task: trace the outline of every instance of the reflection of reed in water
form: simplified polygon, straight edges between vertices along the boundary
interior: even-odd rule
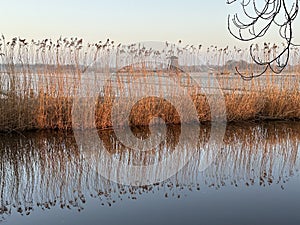
[[[298,156],[300,133],[300,123],[272,123],[268,124],[258,125],[253,124],[244,126],[230,125],[227,129],[222,150],[218,151],[213,164],[205,172],[199,172],[203,150],[208,150],[216,154],[215,146],[206,146],[210,128],[202,127],[197,146],[189,146],[189,134],[184,134],[185,141],[182,150],[193,148],[197,148],[197,156],[173,177],[163,182],[147,186],[135,187],[121,185],[108,181],[99,175],[98,170],[101,159],[95,151],[90,153],[92,157],[87,158],[80,152],[71,133],[55,133],[29,134],[25,136],[7,136],[1,137],[0,150],[0,215],[10,214],[13,209],[24,215],[28,215],[36,206],[46,210],[56,205],[62,208],[74,208],[82,210],[88,196],[100,199],[100,204],[110,206],[118,200],[126,198],[135,199],[141,194],[162,191],[165,197],[172,197],[179,198],[188,190],[198,190],[205,185],[216,188],[226,185],[269,185],[277,183],[282,186],[299,168]],[[149,164],[156,157],[162,159],[164,155],[172,152],[178,142],[178,138],[181,132],[180,127],[172,126],[167,128],[167,139],[156,148],[146,153],[134,154],[117,140],[113,131],[99,131],[99,137],[103,140],[108,152],[120,158],[124,157],[129,161]],[[134,130],[135,135],[141,138],[146,138],[149,131],[145,130]]]
[[[171,125],[167,127],[166,134],[166,139],[162,141],[159,145],[152,149],[149,149],[145,152],[138,152],[126,147],[123,143],[118,140],[113,130],[99,130],[98,134],[101,140],[103,141],[105,149],[112,154],[118,155],[120,159],[125,157],[129,157],[128,160],[128,164],[132,163],[136,165],[148,165],[152,163],[156,159],[161,160],[165,157],[171,152],[175,150],[175,148],[178,144],[181,131],[180,127]],[[135,127],[131,128],[132,131],[137,138],[144,140],[148,138],[151,132],[148,126],[144,127],[139,128]],[[144,145],[142,149],[145,149]],[[185,137],[186,139],[189,137]]]
[[[258,126],[254,124],[250,125],[248,124],[246,128],[242,125],[233,125],[228,127],[224,140],[225,146],[219,154],[214,164],[206,172],[206,183],[217,188],[228,183],[238,186],[239,181],[243,181],[246,186],[252,185],[256,183],[262,186],[270,185],[274,183],[280,184],[283,189],[283,185],[300,167],[298,157],[298,153],[300,149],[299,141],[300,137],[300,123],[288,123],[278,122],[276,123],[266,123]]]

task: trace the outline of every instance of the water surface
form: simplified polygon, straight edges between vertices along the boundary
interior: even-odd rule
[[[168,126],[166,131],[167,137],[154,150],[138,155],[122,144],[112,130],[98,131],[99,138],[103,141],[105,150],[115,157],[128,160],[128,164],[150,164],[156,159],[162,159],[178,147],[180,134],[183,138],[182,151],[195,150],[196,154],[177,174],[162,182],[143,186],[128,186],[112,182],[99,174],[99,168],[103,163],[98,151],[94,149],[87,153],[82,151],[82,146],[78,146],[72,132],[43,132],[1,135],[0,149],[0,219],[3,224],[142,224],[300,224],[299,210],[300,206],[300,180],[299,173],[300,163],[299,158],[300,122],[271,122],[260,124],[245,123],[228,125],[222,146],[208,144],[210,126],[201,126],[197,143],[189,141],[190,133],[183,133],[179,126]],[[132,130],[136,136],[145,139],[149,134],[149,128],[138,128]],[[203,156],[214,160],[206,169],[202,170]],[[153,174],[160,172],[153,170]],[[87,136],[89,131],[84,131]]]

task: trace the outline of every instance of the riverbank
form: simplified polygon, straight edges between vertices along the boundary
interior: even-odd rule
[[[0,99],[0,132],[53,129],[66,130],[81,128],[79,129],[87,129],[95,126],[99,129],[103,129],[112,127],[112,107],[117,104],[119,108],[132,111],[128,122],[121,113],[119,116],[114,115],[114,120],[118,122],[117,126],[121,126],[127,123],[132,126],[139,126],[148,125],[154,117],[160,117],[168,124],[176,124],[192,122],[186,99],[173,96],[179,104],[185,114],[184,121],[182,121],[177,109],[169,102],[165,99],[154,97],[150,97],[144,98],[135,104],[129,100],[121,102],[114,96],[104,93],[99,96],[94,105],[89,102],[91,98],[81,98],[80,102],[82,121],[81,125],[72,123],[72,112],[74,101],[78,102],[80,99],[73,97],[54,97],[46,95],[28,96],[25,98],[20,98],[12,95],[5,98]],[[294,90],[281,90],[268,88],[264,92],[224,93],[226,111],[220,111],[224,109],[216,109],[221,113],[220,118],[224,113],[228,122],[247,121],[280,120],[300,120],[300,91]],[[191,99],[195,106],[198,116],[200,122],[207,122],[211,121],[211,111],[207,97],[203,94],[197,94],[186,97]],[[95,125],[88,122],[88,118],[94,116]],[[213,103],[218,106],[218,103]],[[131,109],[127,108],[133,106]]]

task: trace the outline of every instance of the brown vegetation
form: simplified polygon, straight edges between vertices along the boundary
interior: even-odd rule
[[[241,61],[244,73],[251,73],[259,69],[252,64],[245,64],[249,56],[245,56],[245,50],[235,48],[231,50],[227,47],[222,50],[213,45],[206,52],[192,46],[182,48],[173,46],[160,52],[134,45],[114,47],[114,42],[109,41],[83,46],[81,39],[59,39],[55,43],[47,39],[37,43],[33,40],[29,43],[23,40],[14,39],[8,43],[2,36],[0,51],[1,55],[0,60],[1,71],[0,76],[0,131],[43,129],[65,129],[78,128],[89,128],[95,126],[85,121],[86,117],[95,117],[96,128],[106,128],[112,126],[111,117],[112,106],[118,104],[125,108],[133,105],[129,121],[130,125],[146,125],[155,117],[161,117],[168,124],[178,124],[184,122],[189,122],[189,111],[186,99],[179,97],[171,87],[160,81],[161,77],[167,77],[180,84],[188,93],[187,98],[191,98],[198,112],[199,121],[211,121],[210,108],[206,97],[199,87],[193,83],[189,75],[197,73],[208,77],[216,75],[222,89],[226,104],[226,115],[228,121],[279,119],[289,120],[300,119],[300,80],[297,53],[299,49],[295,49],[291,60],[294,64],[289,66],[286,75],[274,75],[268,70],[263,78],[246,82],[238,76],[233,77],[232,65],[228,66],[227,61],[234,62]],[[121,90],[130,90],[138,94],[144,86],[139,86],[136,82],[137,78],[147,81],[148,76],[157,76],[159,89],[167,88],[168,92],[179,104],[185,111],[187,121],[182,121],[175,107],[165,99],[149,96],[136,104],[132,104],[129,94],[127,99],[121,98],[123,102],[120,102],[117,92]],[[180,61],[179,66],[186,72],[169,70],[160,63],[171,55],[177,55]],[[83,109],[82,124],[72,124],[72,110],[77,101]],[[85,91],[86,98],[79,97],[78,92],[82,87],[84,78],[91,84]],[[93,90],[100,90],[93,109],[89,103]],[[207,64],[212,70],[203,72],[200,63],[203,57],[207,59]],[[145,62],[150,59],[158,67],[150,70]],[[119,118],[114,118],[122,126],[125,122],[121,114]],[[134,65],[136,62],[140,65],[137,73],[134,67],[125,65]],[[100,88],[97,82],[102,79],[106,81]]]

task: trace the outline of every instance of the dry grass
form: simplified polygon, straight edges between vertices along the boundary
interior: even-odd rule
[[[248,60],[244,50],[235,49],[233,50],[213,48],[204,52],[200,49],[172,48],[166,53],[147,50],[133,45],[129,46],[116,46],[110,41],[83,46],[82,41],[77,39],[61,39],[54,43],[50,40],[44,40],[40,42],[33,41],[29,43],[15,39],[8,43],[2,36],[0,51],[1,55],[0,60],[1,67],[0,80],[0,131],[43,129],[72,129],[72,109],[74,102],[81,102],[83,110],[82,123],[77,126],[81,128],[89,128],[93,126],[87,118],[95,117],[96,128],[106,128],[112,126],[111,115],[113,105],[118,105],[125,110],[132,106],[130,97],[120,102],[116,92],[125,87],[138,95],[144,86],[138,86],[135,82],[138,77],[147,80],[148,76],[168,77],[176,82],[182,79],[190,73],[197,71],[196,66],[204,57],[211,65],[215,64],[216,74],[224,91],[226,106],[227,121],[262,120],[268,119],[281,120],[300,120],[300,84],[299,66],[289,66],[287,73],[294,76],[283,76],[275,82],[274,75],[269,72],[265,75],[264,81],[258,80],[245,83],[238,77],[232,81],[232,77],[225,75],[231,68],[225,62],[230,59],[237,60]],[[129,121],[130,125],[148,125],[154,117],[161,117],[167,124],[178,124],[184,122],[191,122],[190,111],[185,98],[179,97],[171,87],[159,81],[157,85],[161,89],[166,88],[171,97],[177,101],[187,116],[182,121],[178,112],[172,104],[164,99],[153,97],[145,98],[137,104],[133,104]],[[107,83],[101,87],[94,112],[90,111],[89,98],[79,98],[76,93],[82,87],[82,79],[87,79],[86,74],[92,74],[88,79],[95,82],[95,86],[88,87],[92,90],[100,90],[96,80],[104,78],[112,79],[110,74],[124,66],[136,63],[143,66],[139,68],[132,66],[126,72],[118,73],[114,78],[113,83]],[[192,85],[190,78],[189,78],[184,80],[183,85],[189,86],[186,89],[197,110],[200,121],[211,121],[210,110],[207,98],[198,88]],[[143,63],[150,59],[151,53],[157,63],[172,55],[177,55],[183,68],[187,73],[158,70],[154,73],[145,70],[147,66]],[[255,72],[258,68],[252,65],[245,67],[244,62],[239,66],[247,73]],[[128,122],[121,113],[115,119],[120,127]],[[292,53],[292,60],[295,65],[298,61],[297,54]]]
[[[300,104],[299,91],[275,90],[270,89],[263,93],[254,93],[238,95],[231,94],[226,97],[227,115],[228,121],[253,120],[296,120],[300,118]]]

